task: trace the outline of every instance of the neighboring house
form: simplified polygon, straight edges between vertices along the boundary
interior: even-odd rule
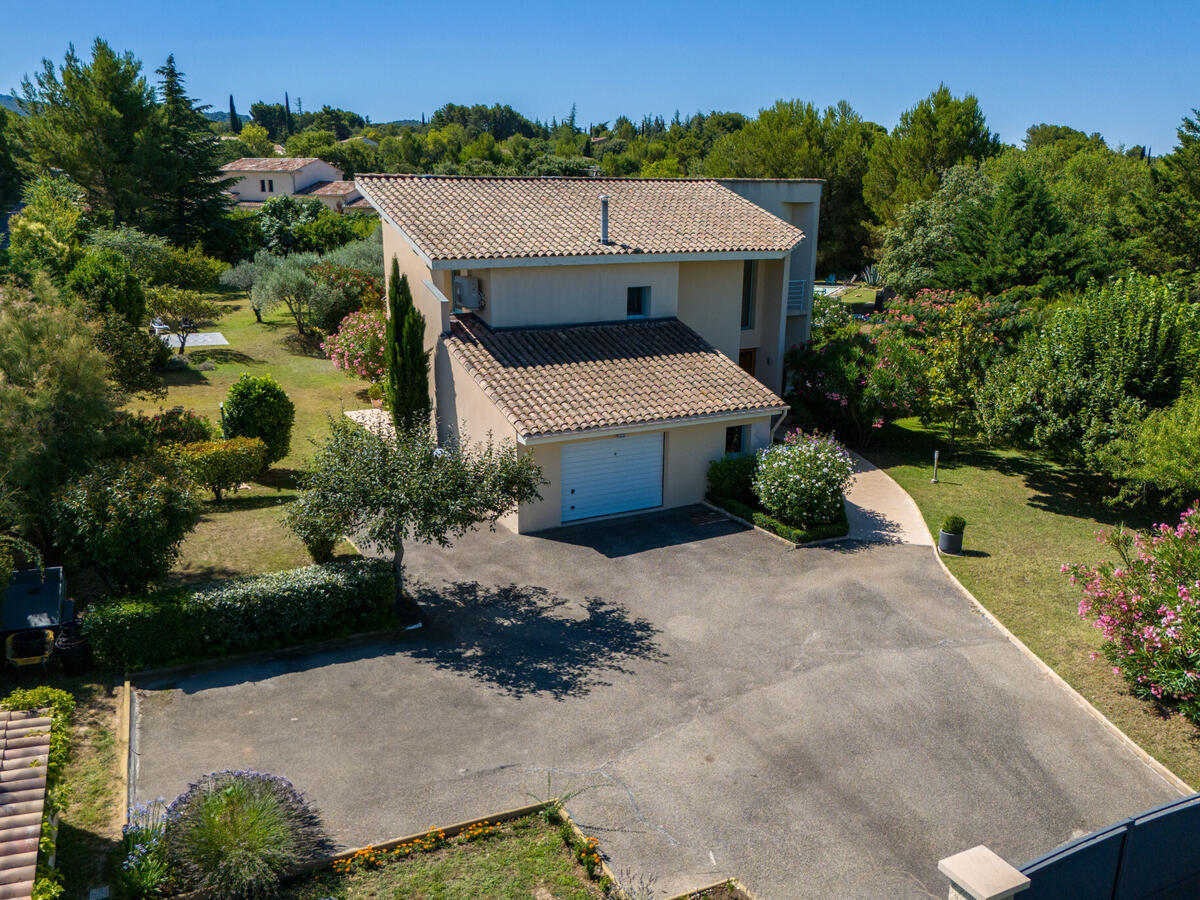
[[[431,390],[440,438],[482,439],[487,432],[529,449],[549,482],[539,502],[521,505],[505,522],[522,533],[594,517],[698,502],[705,494],[708,464],[726,453],[748,453],[767,445],[787,409],[780,392],[788,335],[807,324],[803,316],[789,317],[788,301],[795,258],[808,266],[802,276],[811,292],[811,253],[802,230],[739,194],[752,184],[683,179],[534,178],[362,175],[355,183],[384,220],[385,273],[395,256],[425,319],[432,364]],[[811,214],[814,232],[820,182],[764,182],[753,192],[771,197],[793,219]]]
[[[283,195],[313,196],[328,207],[340,212],[346,209],[371,209],[370,205],[364,201],[352,181],[344,180],[342,171],[319,158],[278,158],[242,158],[223,165],[221,170],[225,178],[235,179],[230,191],[239,207],[256,208],[273,197]]]

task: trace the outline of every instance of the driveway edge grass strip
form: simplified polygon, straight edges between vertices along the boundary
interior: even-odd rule
[[[1013,633],[962,584],[946,565],[935,540],[931,549],[937,564],[957,589],[993,627],[1022,652],[1041,671],[1066,692],[1082,708],[1122,742],[1142,762],[1173,788],[1185,796],[1196,793],[1191,786],[1132,739]],[[920,508],[913,497],[884,469],[880,467],[880,471],[907,499],[920,514]]]

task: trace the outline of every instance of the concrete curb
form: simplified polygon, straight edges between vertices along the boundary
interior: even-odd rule
[[[723,888],[731,888],[740,892],[749,900],[756,900],[753,894],[739,881],[735,878],[729,878],[686,892],[669,897],[664,900],[694,900],[698,897],[702,898],[705,893]]]
[[[1194,789],[1150,754],[1127,735],[998,620],[971,592],[966,589],[946,565],[934,539],[931,550],[938,565],[956,588],[972,605],[979,614],[1032,662],[1037,669],[1067,693],[1086,712],[1126,746],[1138,759],[1170,786],[1185,796],[1195,793]],[[921,522],[925,521],[915,500],[884,470],[880,469],[881,473],[903,494],[920,516]]]

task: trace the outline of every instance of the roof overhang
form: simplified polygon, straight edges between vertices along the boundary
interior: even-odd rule
[[[595,428],[576,431],[534,435],[517,435],[517,442],[525,447],[595,437],[602,437],[622,434],[650,432],[691,425],[708,424],[766,418],[789,411],[789,407],[785,405],[775,407],[767,407],[677,418],[625,425]]]

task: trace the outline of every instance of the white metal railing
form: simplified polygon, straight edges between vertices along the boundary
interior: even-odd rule
[[[806,311],[807,293],[807,279],[800,279],[788,281],[787,302],[787,312],[790,314],[804,313]]]

